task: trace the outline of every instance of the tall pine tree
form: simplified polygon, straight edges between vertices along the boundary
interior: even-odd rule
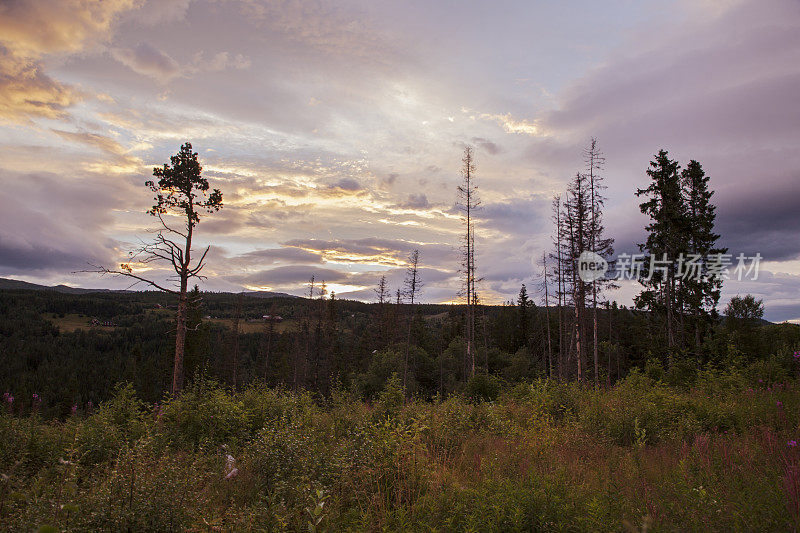
[[[638,246],[645,255],[643,269],[644,277],[639,280],[646,287],[636,298],[637,306],[663,315],[665,319],[665,331],[668,348],[674,347],[676,342],[676,316],[679,312],[675,262],[681,253],[686,253],[689,230],[686,206],[682,192],[679,162],[669,159],[668,151],[661,149],[650,164],[646,174],[652,179],[650,185],[644,189],[637,189],[636,196],[648,198],[640,206],[641,212],[649,216],[651,221],[646,227],[648,234],[646,242]]]

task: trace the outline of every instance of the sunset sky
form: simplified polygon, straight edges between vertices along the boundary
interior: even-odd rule
[[[382,273],[398,287],[409,251],[419,248],[425,302],[445,302],[457,299],[460,221],[454,205],[463,146],[474,145],[482,207],[477,216],[477,264],[484,301],[497,304],[514,297],[523,283],[535,287],[540,255],[551,247],[550,201],[583,166],[581,152],[593,135],[606,156],[607,226],[619,252],[634,252],[645,235],[635,190],[648,184],[645,169],[660,147],[684,164],[695,158],[704,165],[716,194],[719,232],[732,253],[764,256],[758,281],[726,282],[722,303],[735,294],[751,293],[764,300],[768,320],[800,320],[800,6],[796,0],[559,2],[553,1],[436,2],[212,0],[3,0],[0,11],[0,276],[47,284],[125,288],[126,280],[72,273],[93,264],[115,265],[156,226],[146,213],[153,196],[143,184],[187,140],[194,145],[211,185],[223,191],[225,208],[199,223],[199,245],[212,244],[203,289],[232,291],[265,289],[300,294],[312,274],[341,297],[374,300],[372,289]],[[637,288],[627,285],[609,297],[628,305]]]

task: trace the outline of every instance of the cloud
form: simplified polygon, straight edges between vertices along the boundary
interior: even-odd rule
[[[266,265],[278,263],[305,264],[314,264],[323,262],[321,255],[302,249],[289,247],[256,250],[239,255],[230,260],[237,264],[251,266]]]
[[[140,74],[167,81],[180,75],[181,71],[180,65],[167,54],[146,43],[141,43],[131,49],[124,49],[116,48],[111,50],[112,56],[118,61]]]
[[[377,265],[398,266],[406,267],[407,263],[407,257],[415,249],[420,250],[420,260],[423,265],[429,265],[440,266],[443,260],[450,261],[454,260],[452,246],[434,243],[424,243],[377,237],[368,238],[327,240],[319,239],[292,239],[284,242],[283,246],[299,248],[320,255],[327,261],[339,261],[349,263],[365,263]]]
[[[478,137],[473,137],[471,140],[478,148],[483,150],[492,155],[496,155],[502,152],[502,148],[493,142],[487,139]]]
[[[52,131],[64,139],[89,145],[99,149],[111,155],[120,156],[125,153],[125,149],[116,141],[108,137],[99,134],[87,132],[74,132],[52,129]]]
[[[164,83],[179,77],[190,77],[203,72],[212,72],[225,70],[229,68],[238,69],[245,69],[250,67],[252,61],[240,54],[233,55],[226,52],[220,52],[208,57],[202,51],[195,54],[190,62],[182,66],[174,59],[164,52],[147,43],[140,43],[132,48],[112,48],[111,53],[112,57],[135,72],[155,79]]]
[[[493,121],[499,124],[507,133],[522,134],[533,136],[537,136],[542,134],[541,128],[536,122],[532,122],[525,119],[515,119],[510,113],[502,114],[498,114],[482,113],[479,118]]]
[[[123,13],[139,6],[142,2],[135,0],[43,0],[33,2],[23,0],[6,0],[0,4],[0,41],[13,44],[13,48],[17,53],[35,57],[50,53],[79,51],[93,41],[106,39],[115,20]]]
[[[782,185],[755,194],[751,191],[744,191],[727,199],[719,208],[716,231],[722,235],[721,242],[734,254],[742,253],[752,255],[758,252],[767,260],[774,261],[793,259],[800,256],[800,246],[797,241],[797,235],[800,235],[800,218],[797,213],[800,202],[800,189],[796,186],[800,181],[800,168],[797,174],[785,177]]]
[[[352,178],[343,178],[338,181],[330,186],[329,188],[334,189],[338,189],[344,191],[350,192],[354,192],[363,190],[362,185],[356,180]]]
[[[88,180],[78,183],[54,174],[17,174],[0,170],[0,179],[4,184],[0,197],[3,207],[0,211],[0,275],[38,273],[57,273],[62,276],[70,271],[86,268],[88,262],[108,264],[113,260],[117,245],[114,240],[103,235],[103,229],[114,220],[105,208],[110,205],[123,205],[119,200],[125,193],[125,187],[117,188]]]
[[[113,23],[120,14],[137,6],[136,0],[45,0],[34,2],[22,0],[8,0],[0,3],[0,120],[23,123],[33,118],[65,118],[67,109],[82,99],[81,92],[67,84],[55,80],[44,72],[42,57],[49,54],[75,53],[96,41],[102,41],[107,38]]]
[[[398,205],[403,208],[414,209],[424,209],[430,207],[430,204],[425,194],[423,193],[417,194],[410,194],[405,202]]]
[[[344,282],[348,281],[348,274],[337,270],[308,266],[291,265],[276,268],[242,276],[229,276],[229,280],[237,280],[250,287],[269,287],[275,289],[284,288],[291,289],[307,284],[313,275],[317,283],[324,281],[329,283]]]
[[[44,73],[40,64],[33,60],[12,54],[7,48],[0,46],[0,120],[23,123],[32,118],[45,118],[58,119],[66,116],[66,109],[81,100],[81,93],[70,86],[57,81]]]

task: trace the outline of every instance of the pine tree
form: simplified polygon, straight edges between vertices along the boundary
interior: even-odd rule
[[[709,178],[698,161],[691,160],[681,174],[681,179],[688,220],[688,254],[697,257],[702,265],[707,265],[710,255],[724,253],[728,250],[716,247],[719,235],[714,232],[715,213],[716,207],[710,202],[714,193],[709,188]],[[706,276],[703,270],[698,277],[696,272],[688,272],[682,283],[687,311],[691,315],[694,327],[695,349],[699,352],[702,336],[702,330],[715,312],[719,300],[722,283],[721,279]]]
[[[528,346],[530,339],[529,325],[530,323],[530,312],[531,302],[527,294],[526,286],[522,284],[517,300],[517,308],[518,312],[517,321],[515,349]]]
[[[645,196],[648,200],[639,205],[641,212],[649,216],[651,221],[646,227],[648,234],[646,242],[639,245],[640,251],[645,252],[643,272],[649,279],[640,280],[645,289],[636,297],[637,307],[664,314],[667,344],[670,349],[675,346],[675,313],[679,312],[675,261],[679,255],[687,250],[688,222],[686,207],[682,193],[678,162],[669,159],[668,152],[662,149],[656,155],[647,172],[652,181],[646,189],[637,189],[636,196]],[[659,267],[654,266],[661,261],[667,261]]]
[[[118,269],[96,266],[89,272],[125,276],[134,280],[133,284],[144,283],[157,289],[177,296],[176,331],[172,378],[170,392],[176,396],[184,387],[184,359],[187,328],[188,296],[188,283],[191,278],[204,278],[201,274],[210,246],[205,249],[196,261],[192,262],[193,241],[196,228],[204,214],[218,212],[223,206],[220,189],[210,189],[208,180],[202,177],[202,168],[198,159],[198,153],[193,152],[191,142],[182,145],[178,153],[170,158],[170,163],[153,169],[153,175],[157,180],[148,180],[145,184],[155,195],[155,203],[147,213],[158,218],[162,226],[157,230],[155,242],[146,244],[131,255],[129,262],[120,264]],[[170,288],[134,272],[133,264],[147,264],[160,262],[169,265],[177,275],[177,288]],[[181,226],[173,226],[174,217],[180,220]]]

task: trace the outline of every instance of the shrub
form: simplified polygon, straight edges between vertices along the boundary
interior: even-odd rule
[[[208,446],[215,447],[222,444],[235,444],[246,440],[250,427],[246,410],[241,400],[223,390],[216,382],[201,378],[194,382],[176,398],[170,398],[163,407],[162,421],[164,434],[173,444],[187,446],[195,449]]]
[[[476,373],[467,383],[464,392],[465,396],[473,402],[490,401],[496,400],[500,391],[500,381],[497,377],[480,373]]]

